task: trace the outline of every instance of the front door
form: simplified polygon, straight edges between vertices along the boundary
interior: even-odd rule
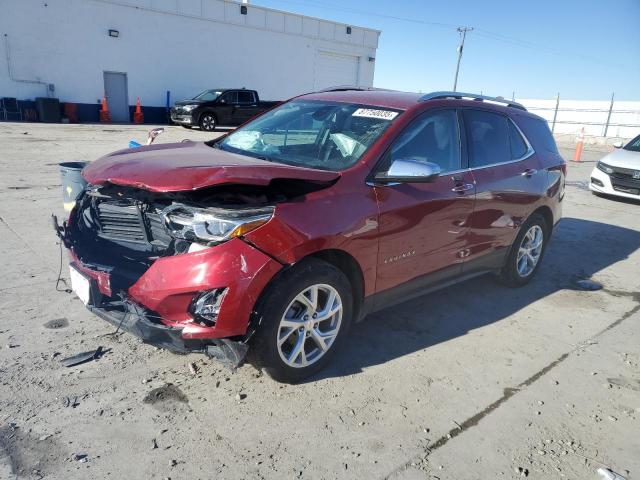
[[[466,237],[468,220],[473,211],[475,188],[472,175],[465,167],[458,117],[456,110],[439,110],[424,113],[408,126],[390,148],[381,170],[387,169],[395,159],[406,159],[435,163],[442,169],[441,175],[432,183],[403,183],[375,187],[379,208],[379,251],[376,288],[380,301],[393,303],[397,297],[405,297],[427,287],[430,280],[443,279],[460,273],[467,245]]]
[[[104,72],[104,88],[109,110],[111,114],[112,121],[117,122],[130,122],[127,83],[127,74],[119,72]]]

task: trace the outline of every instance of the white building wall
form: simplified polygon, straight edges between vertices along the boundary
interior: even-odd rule
[[[35,80],[54,85],[55,89],[49,96],[76,103],[95,103],[104,93],[103,71],[127,72],[129,104],[133,104],[138,95],[146,106],[165,106],[167,89],[171,91],[172,101],[191,97],[205,89],[243,87],[256,89],[265,100],[283,99],[326,86],[317,84],[320,52],[332,52],[353,57],[358,62],[357,81],[362,86],[372,86],[375,54],[380,32],[352,26],[352,35],[345,34],[347,25],[259,7],[248,4],[248,15],[240,15],[240,3],[227,0],[46,0],[0,0],[0,31],[3,53],[0,57],[0,95],[28,99],[47,95],[46,85],[14,81],[9,77],[6,50],[8,44],[13,79]],[[119,30],[119,38],[113,38],[107,34],[109,29]]]

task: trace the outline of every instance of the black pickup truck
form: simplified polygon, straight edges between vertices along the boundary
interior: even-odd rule
[[[213,131],[218,126],[236,126],[244,123],[250,119],[280,103],[273,101],[260,101],[257,91],[245,89],[221,89],[206,90],[190,100],[177,101],[171,111],[171,121],[186,128],[198,126],[205,131]]]

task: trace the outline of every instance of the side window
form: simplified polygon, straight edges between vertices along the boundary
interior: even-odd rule
[[[236,104],[237,102],[237,92],[233,91],[229,91],[231,92],[226,92],[222,97],[223,101],[224,99],[227,104]]]
[[[512,159],[508,120],[505,116],[495,113],[477,110],[465,110],[464,113],[465,124],[469,146],[469,159],[471,168],[480,167],[488,165],[507,162]]]
[[[533,144],[535,149],[543,149],[554,154],[558,154],[557,146],[548,124],[545,120],[529,117],[524,115],[519,117],[519,122],[529,141]]]
[[[253,92],[245,91],[239,91],[238,94],[238,103],[241,104],[249,104],[254,103],[254,96]]]
[[[445,110],[435,112],[427,112],[416,119],[410,125],[399,137],[391,147],[389,165],[394,161],[400,159],[407,159],[435,163],[445,172],[461,169],[459,130],[456,110]]]
[[[512,121],[509,121],[509,130],[511,153],[511,158],[515,160],[523,157],[528,151],[528,147],[520,132],[519,132],[517,128]]]

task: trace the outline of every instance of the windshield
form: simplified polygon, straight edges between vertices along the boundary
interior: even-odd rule
[[[289,102],[269,112],[230,134],[214,146],[224,150],[286,164],[337,171],[345,169],[355,164],[364,153],[381,135],[398,115],[398,111],[352,104],[318,101],[307,101],[302,100]]]
[[[636,152],[640,152],[640,135],[639,135],[628,143],[623,149]]]
[[[217,98],[222,92],[221,90],[217,90],[213,89],[215,90],[207,90],[202,92],[193,98],[193,100],[214,101],[212,100],[218,99]]]

